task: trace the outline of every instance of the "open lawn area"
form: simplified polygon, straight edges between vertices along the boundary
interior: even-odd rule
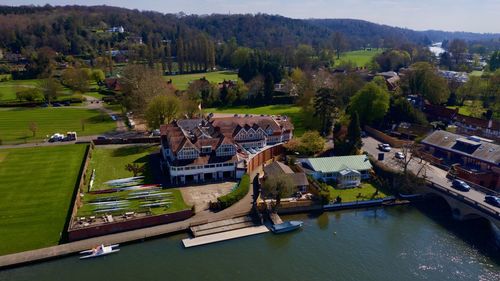
[[[374,49],[366,50],[359,50],[346,52],[341,54],[340,59],[340,60],[335,59],[335,65],[339,65],[343,62],[352,61],[356,66],[360,67],[364,66],[371,61],[373,57],[383,52],[383,49],[379,49],[373,48]]]
[[[51,135],[57,132],[62,133],[69,131],[76,131],[79,136],[86,135],[96,135],[114,130],[116,126],[116,122],[112,120],[109,116],[97,110],[84,109],[80,108],[70,108],[64,107],[54,108],[51,107],[47,108],[34,108],[30,109],[20,108],[0,108],[0,138],[4,144],[11,143],[20,143],[26,141],[38,140],[46,138],[46,135]],[[32,133],[29,129],[29,124],[32,122],[36,123],[37,129],[35,137],[32,137]]]
[[[215,72],[199,73],[193,74],[189,74],[169,75],[164,78],[168,80],[172,79],[173,84],[177,90],[184,90],[188,88],[190,82],[204,77],[211,82],[218,83],[224,80],[237,80],[237,73],[230,71],[219,71]]]
[[[36,88],[39,80],[35,79],[31,79],[33,80],[12,80],[4,82],[0,82],[0,101],[7,100],[15,100],[16,98],[16,92],[32,88]]]
[[[89,216],[93,215],[98,216],[103,213],[98,212],[99,208],[103,209],[104,204],[94,203],[101,200],[117,201],[123,204],[119,210],[105,212],[117,215],[129,212],[137,212],[135,213],[150,212],[154,215],[174,212],[191,208],[184,201],[179,189],[162,189],[159,187],[155,189],[117,191],[112,193],[92,194],[85,190],[85,195],[83,200],[83,204],[78,211],[78,216]],[[150,164],[150,154],[159,151],[159,145],[108,145],[106,146],[97,146],[93,151],[88,172],[89,176],[95,168],[95,178],[91,191],[103,190],[117,188],[113,186],[104,183],[111,180],[133,177],[133,174],[125,169],[125,166],[130,163],[136,163],[141,166],[145,165],[145,171],[138,174],[145,179],[128,185],[152,184],[153,182]],[[151,208],[145,207],[142,205],[168,201],[168,205]],[[145,191],[156,195],[152,198],[130,198],[139,195]]]
[[[341,198],[343,203],[350,202],[378,199],[383,198],[388,196],[380,189],[377,195],[375,195],[376,189],[374,185],[368,182],[363,182],[360,187],[347,189],[336,189],[330,186],[329,187],[332,200],[336,200],[334,199],[338,196],[342,197]]]
[[[459,114],[465,115],[468,116],[476,117],[480,118],[483,113],[487,111],[486,110],[483,106],[481,101],[466,100],[462,106],[447,106],[447,108],[453,109],[458,108],[459,110]]]
[[[254,107],[242,106],[223,108],[208,108],[204,109],[204,113],[217,113],[240,114],[253,114],[258,115],[262,114],[271,115],[285,115],[290,117],[295,129],[294,131],[294,135],[299,136],[303,134],[306,129],[303,125],[301,115],[301,109],[299,106],[289,105],[266,105],[268,106]]]
[[[85,151],[87,145],[64,145],[66,146],[5,149],[0,149],[0,255],[50,246],[58,244],[70,208],[72,196],[77,183]]]

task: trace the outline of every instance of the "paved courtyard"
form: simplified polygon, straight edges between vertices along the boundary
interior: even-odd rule
[[[195,209],[196,213],[208,210],[210,201],[216,201],[218,197],[229,193],[236,184],[236,182],[222,182],[210,184],[182,187],[180,189],[183,197],[185,201],[188,205],[195,205]]]

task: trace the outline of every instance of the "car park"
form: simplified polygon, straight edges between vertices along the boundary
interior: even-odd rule
[[[458,190],[467,192],[468,191],[470,190],[470,186],[465,182],[461,180],[457,179],[454,179],[452,183],[452,187]]]
[[[500,207],[500,198],[496,196],[490,195],[486,195],[484,201],[489,204],[498,207]]]
[[[400,159],[404,159],[405,158],[403,153],[401,152],[396,152],[395,154],[395,158]]]
[[[379,144],[378,146],[379,150],[386,152],[390,152],[391,150],[391,148],[389,144]]]

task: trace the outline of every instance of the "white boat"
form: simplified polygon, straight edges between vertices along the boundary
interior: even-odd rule
[[[280,224],[276,224],[271,227],[271,229],[275,234],[282,233],[292,231],[302,227],[303,223],[302,221],[287,221]]]
[[[80,259],[84,259],[97,257],[111,254],[120,251],[120,249],[113,249],[119,246],[119,244],[109,245],[111,246],[105,246],[101,244],[101,245],[98,246],[92,249],[80,252],[80,254],[90,254],[80,257]]]

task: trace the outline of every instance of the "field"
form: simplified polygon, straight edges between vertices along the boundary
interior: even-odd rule
[[[338,196],[342,197],[342,202],[351,202],[367,200],[378,199],[388,196],[379,189],[378,195],[375,195],[376,190],[375,186],[370,183],[364,182],[361,186],[357,188],[345,189],[335,189],[330,186],[330,194],[333,201]]]
[[[62,133],[69,131],[76,131],[78,135],[95,135],[114,130],[116,123],[107,115],[96,110],[60,107],[61,108],[36,108],[32,109],[18,108],[8,108],[0,109],[0,138],[4,144],[9,143],[17,143],[25,141],[38,140],[44,139],[47,135],[51,135],[57,132]],[[38,127],[35,137],[32,137],[32,133],[29,129],[29,124],[34,121]],[[82,119],[83,121],[83,129],[82,126]]]
[[[70,205],[73,192],[77,182],[85,151],[87,145],[64,145],[66,146],[7,149],[0,149],[0,255],[50,246],[58,244],[61,232],[63,232]]]
[[[476,117],[480,118],[483,113],[487,111],[486,110],[483,106],[481,101],[466,100],[462,106],[447,106],[447,108],[453,109],[458,108],[459,110],[459,114],[465,115],[468,116]]]
[[[13,80],[5,82],[1,82],[0,85],[0,100],[15,100],[16,98],[16,92],[24,90],[31,88],[36,88],[37,86],[38,80],[34,79],[32,80]]]
[[[302,123],[301,116],[300,107],[292,105],[267,105],[269,106],[254,107],[240,106],[236,107],[224,108],[208,108],[204,109],[204,113],[216,113],[239,114],[253,114],[258,115],[262,114],[273,115],[285,115],[290,117],[295,129],[293,134],[299,136],[303,134],[306,129]]]
[[[109,189],[113,187],[105,184],[106,181],[131,177],[134,175],[125,169],[126,164],[133,163],[137,163],[142,166],[145,165],[145,169],[144,173],[138,174],[146,177],[139,184],[149,184],[154,183],[152,179],[152,173],[149,164],[150,154],[159,150],[158,145],[122,145],[118,146],[113,145],[109,146],[99,146],[94,149],[90,163],[88,173],[95,169],[95,179],[91,191]],[[117,214],[133,211],[140,212],[151,211],[152,214],[160,214],[173,212],[190,208],[184,201],[180,192],[178,189],[159,190],[160,193],[169,192],[168,198],[171,202],[168,208],[164,207],[152,208],[149,210],[141,207],[142,200],[129,200],[126,199],[135,192],[133,191],[125,191],[103,194],[91,194],[85,189],[84,205],[78,211],[78,216],[83,216],[98,215],[94,212],[96,207],[88,202],[98,199],[114,197],[118,200],[126,200],[129,204],[125,210],[117,211]]]
[[[188,88],[190,82],[204,77],[211,82],[218,83],[224,80],[237,80],[237,73],[229,71],[220,71],[216,72],[211,72],[203,73],[191,74],[169,75],[164,78],[168,80],[172,79],[173,84],[177,90],[184,90]]]
[[[361,50],[345,52],[346,53],[341,54],[340,59],[341,60],[335,60],[335,65],[339,65],[343,62],[352,61],[356,66],[360,67],[364,66],[371,61],[374,56],[379,54],[383,52],[383,49],[372,49],[370,50]]]

